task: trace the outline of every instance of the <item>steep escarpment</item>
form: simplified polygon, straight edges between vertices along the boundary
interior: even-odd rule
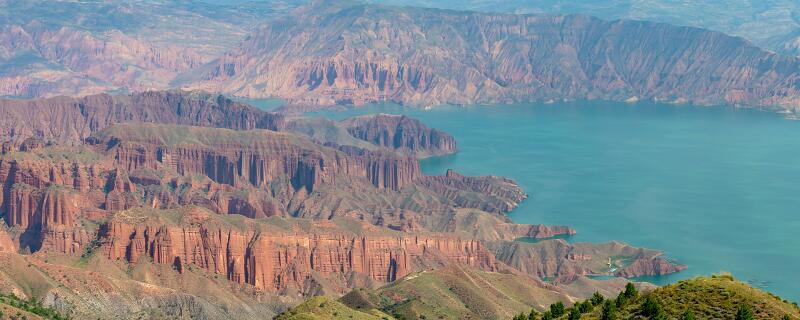
[[[456,141],[452,136],[436,129],[428,128],[418,120],[404,116],[381,114],[376,115],[358,117],[345,120],[343,124],[351,135],[361,140],[367,141],[380,146],[398,150],[421,154],[428,156],[449,154],[457,151]]]
[[[236,186],[246,183],[259,188],[285,175],[295,189],[305,188],[310,193],[321,184],[331,183],[339,177],[362,177],[370,181],[376,188],[398,190],[423,175],[415,159],[396,155],[392,153],[352,149],[348,148],[344,152],[318,145],[301,136],[265,130],[239,131],[182,126],[173,126],[135,124],[114,126],[88,139],[88,143],[104,148],[113,153],[118,166],[131,170],[144,169],[159,169],[162,165],[181,174],[202,174],[219,183]]]
[[[397,230],[418,231],[462,232],[486,239],[532,236],[571,231],[543,226],[514,226],[501,215],[514,207],[526,196],[513,181],[497,177],[469,178],[452,172],[442,177],[427,177],[422,174],[417,159],[387,149],[367,150],[349,146],[327,147],[295,134],[265,130],[237,131],[226,129],[140,123],[114,125],[85,139],[88,145],[75,147],[45,146],[38,140],[28,138],[19,146],[20,151],[10,151],[0,158],[0,203],[8,224],[17,230],[20,247],[36,251],[42,249],[66,253],[78,253],[96,233],[96,223],[114,212],[142,206],[167,209],[190,205],[199,206],[220,214],[237,214],[252,218],[275,216],[291,216],[318,219],[349,217]],[[454,209],[471,207],[474,215],[491,214],[498,224],[488,223],[478,232],[465,231]],[[539,230],[534,234],[526,230]]]
[[[796,81],[800,72],[800,60],[764,51],[742,39],[702,29],[638,21],[605,21],[586,16],[552,16],[493,14],[372,5],[338,5],[313,5],[295,15],[269,23],[235,49],[208,65],[190,86],[255,97],[274,96],[286,98],[299,105],[361,104],[378,101],[389,101],[413,105],[504,103],[538,100],[585,99],[635,100],[642,99],[709,104],[729,104],[795,110],[800,94]]]
[[[111,259],[123,258],[134,264],[146,257],[156,263],[174,265],[179,272],[191,265],[226,277],[235,283],[248,284],[260,289],[273,291],[294,289],[307,296],[324,290],[344,290],[349,287],[347,278],[355,275],[377,283],[394,281],[412,272],[452,263],[469,265],[487,270],[497,270],[498,266],[493,257],[477,240],[466,240],[438,235],[420,235],[395,233],[365,225],[353,224],[347,221],[316,222],[275,218],[271,220],[253,221],[232,217],[224,219],[208,211],[197,209],[184,209],[177,212],[146,212],[139,210],[118,212],[99,235],[103,242],[100,250]]]
[[[304,135],[322,144],[333,146],[348,146],[371,150],[388,149],[422,158],[445,155],[457,152],[457,144],[454,137],[440,130],[427,127],[418,120],[406,116],[383,114],[356,117],[338,121],[321,118],[298,117],[287,119],[286,130]]]
[[[45,143],[78,144],[93,133],[116,123],[137,122],[165,123],[227,128],[240,130],[255,129],[278,130],[283,127],[283,117],[275,114],[263,112],[251,106],[235,102],[223,96],[197,92],[186,92],[185,91],[155,91],[117,96],[102,94],[78,98],[57,97],[49,99],[31,100],[0,100],[0,141],[10,142],[12,147],[30,138],[37,138]]]

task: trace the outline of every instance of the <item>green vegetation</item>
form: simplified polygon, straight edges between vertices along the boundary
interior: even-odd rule
[[[365,320],[389,320],[394,318],[376,309],[361,311],[353,309],[338,301],[322,296],[324,297],[315,297],[308,300],[286,312],[275,317],[276,320],[307,320],[342,319]]]
[[[754,317],[753,313],[748,306],[744,305],[743,305],[738,308],[735,320],[754,320]]]
[[[616,298],[606,299],[597,292],[588,300],[576,303],[559,316],[555,316],[553,310],[560,314],[560,308],[556,303],[543,315],[542,319],[577,320],[575,319],[602,320],[641,319],[658,320],[677,319],[684,320],[705,319],[734,319],[738,320],[767,319],[780,319],[785,320],[800,319],[800,308],[771,294],[738,281],[728,274],[709,277],[702,277],[683,281],[648,292],[640,293],[630,282]],[[515,317],[515,320],[523,320],[527,318]]]
[[[639,292],[634,284],[628,284],[616,297],[607,299],[598,293],[584,301],[579,301],[568,307],[562,301],[554,301],[542,314],[532,309],[526,313],[515,307],[505,319],[520,320],[618,320],[629,319],[656,320],[679,319],[683,320],[706,319],[800,319],[800,308],[773,295],[738,281],[729,275],[724,275],[686,280],[651,291]],[[486,290],[475,292],[462,280],[468,275],[475,281],[487,281],[478,287],[504,288],[501,292],[517,295],[528,294],[534,296],[544,294],[536,291],[509,291],[513,278],[505,279],[503,275],[472,272],[456,269],[445,272],[441,270],[434,272],[419,274],[377,290],[357,289],[337,301],[321,297],[312,299],[279,316],[279,320],[318,319],[432,319],[499,318],[486,311],[508,305],[511,300],[488,302]]]
[[[4,304],[42,317],[42,318],[56,320],[66,320],[70,318],[60,314],[54,310],[43,306],[40,302],[32,299],[26,300],[21,299],[12,294],[0,294],[0,304]],[[2,318],[2,314],[0,314],[0,318]],[[14,315],[10,317],[17,317]]]

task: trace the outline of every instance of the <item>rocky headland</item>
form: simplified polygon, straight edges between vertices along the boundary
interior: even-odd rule
[[[223,314],[248,317],[261,313],[276,314],[305,296],[341,295],[356,287],[377,288],[416,273],[456,266],[489,273],[504,272],[526,277],[539,288],[583,297],[587,291],[568,291],[568,286],[585,275],[640,276],[677,272],[684,267],[663,259],[658,251],[636,248],[623,244],[572,244],[556,239],[533,243],[516,241],[521,238],[541,239],[576,233],[569,226],[517,225],[504,216],[528,196],[513,180],[497,176],[470,177],[451,170],[441,176],[427,176],[421,172],[418,158],[457,151],[455,138],[402,116],[379,115],[339,121],[285,117],[233,102],[225,97],[198,92],[167,91],[117,96],[100,95],[77,99],[61,98],[26,101],[0,101],[0,110],[11,127],[2,132],[3,148],[0,158],[0,206],[7,227],[0,229],[0,246],[5,264],[0,263],[0,277],[16,295],[47,300],[50,307],[72,316],[94,316],[97,309],[108,314],[141,313],[148,309],[172,304],[166,315],[178,312],[212,318]],[[119,306],[85,301],[72,290],[92,290],[95,282],[107,290],[127,293]],[[16,278],[18,265],[37,265],[38,278]],[[141,280],[152,286],[153,299],[140,300]],[[199,279],[216,290],[214,295],[186,282]],[[61,284],[36,291],[26,289],[38,282]],[[605,266],[610,257],[621,269],[616,273]],[[558,285],[540,282],[543,277],[561,278]],[[619,284],[599,282],[592,287],[599,290]],[[58,277],[69,273],[70,283]],[[219,307],[230,302],[239,307]]]

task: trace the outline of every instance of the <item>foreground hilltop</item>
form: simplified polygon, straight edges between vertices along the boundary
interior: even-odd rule
[[[749,313],[752,319],[800,319],[800,307],[727,276],[700,277],[659,288],[647,287],[627,288],[623,282],[617,289],[618,293],[607,293],[595,296],[591,299],[557,306],[559,300],[546,292],[536,291],[522,279],[513,275],[491,275],[475,271],[461,270],[454,272],[441,270],[436,272],[410,276],[378,290],[356,290],[337,300],[324,297],[318,297],[308,300],[277,317],[282,320],[345,318],[362,319],[516,319],[659,319],[737,319],[737,313]],[[524,307],[533,305],[533,313]]]

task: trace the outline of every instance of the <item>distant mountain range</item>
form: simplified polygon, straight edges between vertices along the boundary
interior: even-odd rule
[[[445,104],[506,103],[571,99],[650,100],[708,105],[732,104],[778,110],[797,111],[800,59],[769,53],[740,38],[701,29],[638,21],[606,21],[581,15],[551,16],[467,12],[339,2],[304,5],[297,3],[252,3],[240,6],[147,1],[136,5],[108,2],[84,4],[58,2],[54,9],[28,3],[7,2],[0,5],[26,12],[26,17],[8,16],[0,42],[0,94],[15,97],[40,97],[183,87],[251,97],[280,97],[300,106],[320,106],[388,101],[419,106]]]
[[[790,44],[796,42],[800,31],[800,2],[789,0],[766,0],[762,1],[740,0],[719,1],[711,0],[684,1],[672,0],[608,0],[604,1],[588,0],[561,1],[555,0],[512,0],[508,1],[474,0],[463,1],[441,0],[372,0],[373,3],[492,12],[548,14],[586,14],[609,20],[622,19],[629,19],[668,23],[681,26],[693,26],[721,32],[747,39],[762,47],[784,54],[800,55],[800,49]]]

